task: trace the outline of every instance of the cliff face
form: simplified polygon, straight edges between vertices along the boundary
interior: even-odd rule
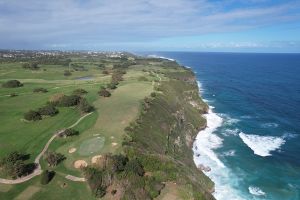
[[[188,185],[192,194],[194,199],[214,199],[210,192],[214,191],[214,183],[201,171],[197,169],[193,161],[193,157],[192,146],[194,139],[200,130],[206,127],[206,120],[201,115],[207,112],[208,107],[199,96],[198,86],[193,72],[173,62],[163,62],[160,71],[155,73],[161,79],[156,86],[156,92],[144,101],[140,116],[127,130],[128,137],[124,143],[124,146],[129,157],[138,159],[144,167],[146,172],[162,182],[172,181],[180,186],[184,186]]]

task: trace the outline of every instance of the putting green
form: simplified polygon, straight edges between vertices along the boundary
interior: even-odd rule
[[[100,151],[103,147],[105,142],[105,137],[102,137],[98,136],[96,137],[90,138],[82,142],[78,151],[78,154],[83,156],[87,156]]]

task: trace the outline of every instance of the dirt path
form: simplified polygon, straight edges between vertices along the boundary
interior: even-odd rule
[[[25,182],[31,179],[36,176],[40,175],[42,172],[41,166],[40,163],[40,159],[47,150],[51,143],[58,135],[64,131],[65,130],[61,130],[57,132],[48,140],[48,141],[41,152],[40,153],[35,159],[34,163],[37,165],[36,169],[30,174],[26,176],[14,180],[8,179],[4,179],[0,178],[0,183],[5,184],[17,184]],[[69,175],[68,175],[64,178],[75,181],[85,181],[85,179]],[[74,124],[67,128],[72,128],[75,126],[86,117],[93,113],[91,112],[92,113],[88,113],[77,120]]]

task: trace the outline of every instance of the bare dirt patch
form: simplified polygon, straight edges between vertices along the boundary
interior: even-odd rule
[[[118,145],[118,143],[113,142],[112,145],[114,147]]]
[[[76,148],[70,148],[68,151],[70,154],[76,152]]]
[[[78,160],[74,162],[74,166],[76,169],[83,168],[88,166],[87,162],[84,160]]]
[[[96,164],[100,162],[102,157],[104,156],[101,155],[97,155],[93,157],[92,158],[91,160],[92,164]]]

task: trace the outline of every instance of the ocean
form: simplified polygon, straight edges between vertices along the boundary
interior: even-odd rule
[[[156,55],[174,59],[181,64],[191,68],[195,73],[198,80],[201,97],[210,105],[210,111],[206,116],[208,123],[208,127],[199,133],[194,144],[194,160],[196,165],[202,164],[211,168],[210,172],[205,172],[215,183],[215,190],[214,195],[217,200],[253,200],[257,199],[280,200],[300,200],[300,54],[266,54],[244,53],[209,53],[175,52],[148,52],[147,55]]]

